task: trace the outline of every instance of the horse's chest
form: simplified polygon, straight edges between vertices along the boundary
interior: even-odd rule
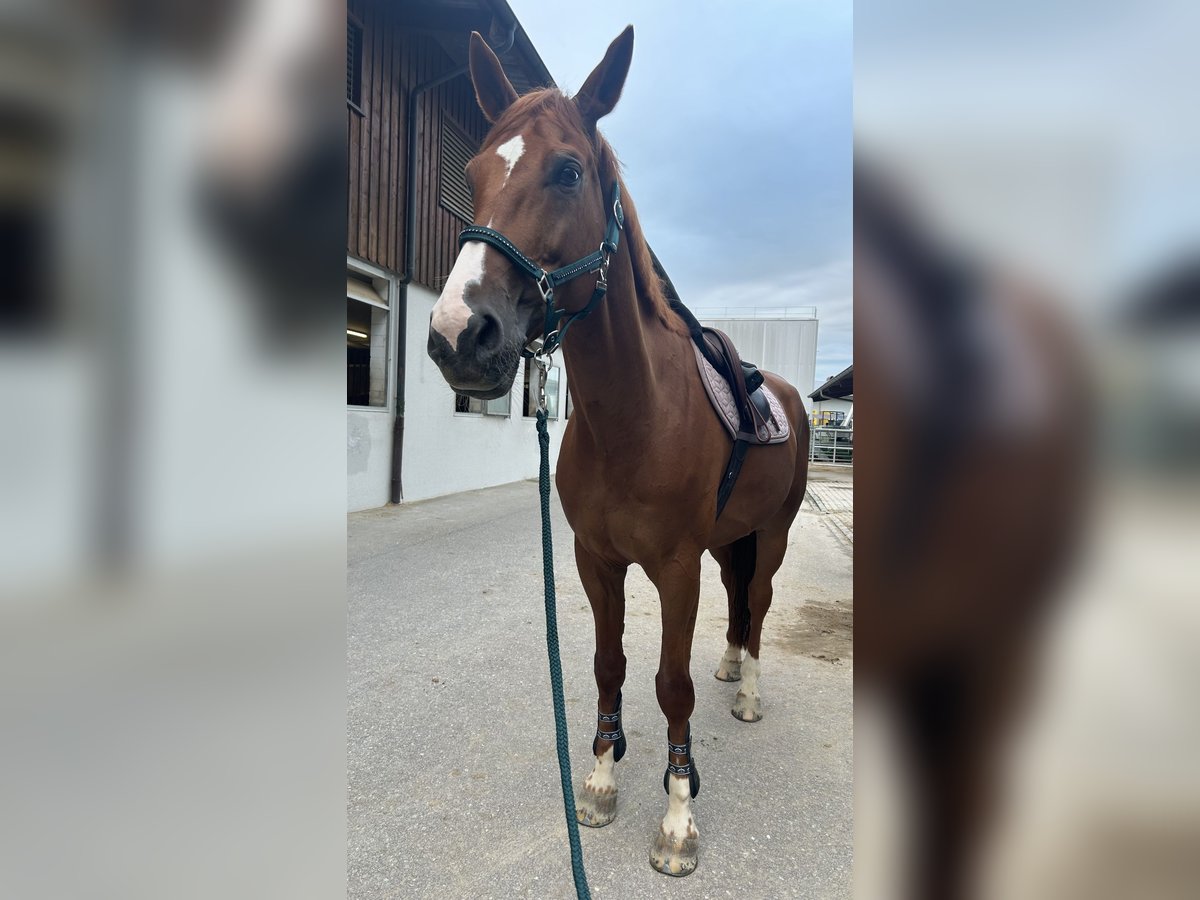
[[[648,553],[652,555],[660,550],[665,536],[679,533],[681,529],[671,527],[668,520],[679,515],[686,501],[672,485],[664,484],[662,479],[647,479],[644,473],[608,477],[594,471],[590,477],[575,481],[560,479],[559,492],[565,514],[572,529],[585,547],[601,556],[637,562]]]

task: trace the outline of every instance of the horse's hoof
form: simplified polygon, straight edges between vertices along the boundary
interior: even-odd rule
[[[762,719],[761,702],[758,697],[752,697],[740,692],[735,696],[735,702],[731,710],[731,714],[740,721],[750,723],[757,722]]]
[[[651,866],[661,873],[676,877],[688,876],[695,871],[698,863],[699,839],[695,833],[680,839],[667,835],[660,826],[659,833],[650,851],[649,858]]]
[[[594,790],[585,785],[580,791],[576,799],[576,816],[579,823],[587,827],[600,828],[609,824],[616,819],[617,805],[617,789],[613,788],[600,791]]]
[[[723,682],[736,682],[741,680],[741,663],[731,663],[723,659],[715,675],[716,679]]]

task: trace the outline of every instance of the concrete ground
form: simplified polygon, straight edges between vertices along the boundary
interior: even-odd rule
[[[574,896],[558,777],[545,642],[536,483],[519,483],[349,517],[348,724],[348,893],[352,898],[569,898]],[[706,557],[692,668],[697,697],[692,724],[694,752],[703,787],[693,807],[701,838],[700,867],[688,878],[672,879],[653,871],[646,858],[667,801],[661,783],[666,761],[665,724],[654,695],[661,626],[656,595],[638,568],[629,573],[625,650],[628,660],[623,713],[629,751],[616,770],[620,791],[618,820],[601,830],[580,828],[588,879],[595,898],[849,897],[852,859],[852,491],[848,471],[814,470],[765,626],[761,679],[764,719],[755,725],[738,722],[729,712],[737,687],[712,678],[725,644],[726,602],[716,563]],[[573,564],[572,537],[554,499],[558,617],[575,788],[590,770],[595,703],[592,617]]]

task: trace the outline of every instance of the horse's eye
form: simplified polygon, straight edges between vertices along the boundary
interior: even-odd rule
[[[564,186],[571,187],[577,184],[581,178],[581,171],[575,164],[567,164],[560,170],[559,177],[559,183]]]

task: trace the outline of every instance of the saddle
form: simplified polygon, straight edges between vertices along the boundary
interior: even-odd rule
[[[733,449],[718,491],[716,515],[718,519],[732,492],[749,447],[785,442],[790,435],[790,426],[781,404],[764,382],[763,376],[754,364],[742,361],[732,341],[720,330],[701,326],[692,313],[677,300],[671,300],[670,305],[687,326],[691,335],[700,376],[713,408],[733,440]]]
[[[777,398],[765,383],[762,375],[755,365],[740,360],[728,336],[719,330],[705,328],[704,338],[712,352],[706,355],[697,345],[693,347],[697,363],[706,392],[723,425],[734,440],[745,439],[751,446],[784,442],[790,434],[789,423]],[[711,361],[715,356],[723,364],[719,368]],[[740,371],[744,385],[739,385],[736,373]]]

